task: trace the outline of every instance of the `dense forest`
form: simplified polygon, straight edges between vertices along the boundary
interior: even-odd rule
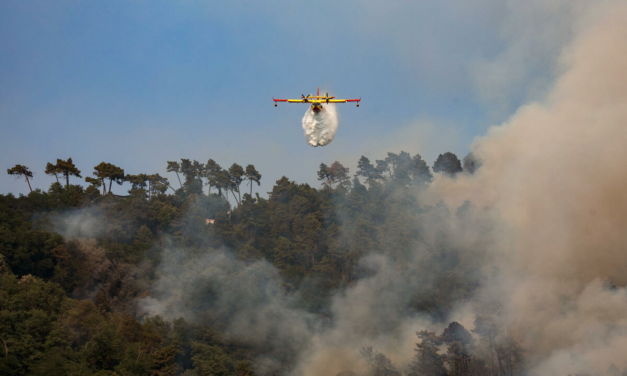
[[[254,191],[263,175],[252,165],[223,168],[211,159],[205,164],[185,159],[166,162],[173,182],[157,174],[126,174],[123,168],[103,162],[90,173],[81,172],[71,159],[48,163],[44,171],[57,179],[46,191],[32,188],[32,171],[18,164],[7,172],[25,180],[32,192],[27,195],[0,195],[0,331],[0,373],[4,375],[240,375],[291,375],[308,344],[282,331],[283,323],[274,324],[262,335],[236,333],[233,319],[250,307],[257,312],[273,298],[292,312],[306,312],[308,333],[324,331],[335,326],[333,306],[344,292],[377,273],[373,260],[383,256],[398,272],[398,279],[382,289],[403,284],[403,299],[376,302],[372,307],[388,304],[394,309],[377,313],[378,308],[365,313],[383,316],[376,324],[358,329],[373,335],[397,329],[395,325],[406,317],[427,317],[444,330],[417,332],[414,361],[407,365],[396,364],[368,343],[358,343],[355,352],[360,353],[370,375],[516,375],[524,373],[524,354],[511,336],[498,329],[498,307],[489,307],[484,315],[476,315],[472,332],[457,322],[447,322],[453,306],[471,298],[482,282],[480,248],[485,246],[488,215],[467,203],[452,212],[442,204],[424,205],[417,194],[431,183],[434,174],[472,173],[477,166],[470,155],[463,163],[452,153],[441,154],[431,168],[420,156],[401,152],[373,162],[363,156],[354,175],[340,163],[321,164],[317,173],[320,187],[297,183],[285,177],[277,180],[266,199]],[[113,194],[114,184],[130,183],[128,194]],[[470,231],[463,245],[456,241],[451,231]],[[219,271],[211,275],[206,271],[217,264]],[[271,314],[285,320],[278,308]],[[86,188],[76,182],[84,177]],[[445,224],[457,220],[455,228]]]

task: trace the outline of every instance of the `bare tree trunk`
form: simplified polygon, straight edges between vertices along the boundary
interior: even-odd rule
[[[29,181],[28,176],[25,176],[26,179],[29,186],[30,191],[32,194],[32,188]]]
[[[109,190],[108,188],[110,194],[111,192],[112,180],[110,177],[110,179]]]
[[[182,185],[178,172],[175,171],[176,174],[180,184],[180,185],[182,189]]]
[[[66,179],[66,189],[70,188],[69,187],[69,173],[65,175]]]
[[[103,195],[106,195],[106,184],[104,180],[104,178],[101,178],[102,183],[103,187]]]

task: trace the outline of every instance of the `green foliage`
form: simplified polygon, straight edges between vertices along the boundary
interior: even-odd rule
[[[166,171],[169,172],[175,172],[182,188],[182,185],[179,174],[181,167],[179,163],[175,161],[168,161],[167,163],[167,167]]]
[[[369,370],[369,375],[374,376],[400,376],[401,374],[395,367],[391,360],[383,354],[373,350],[371,346],[366,348],[362,348],[360,352],[362,356],[365,360],[368,366]]]
[[[454,154],[450,152],[443,153],[445,154],[440,154],[434,163],[433,168],[433,172],[441,172],[450,175],[454,175],[458,173],[463,171],[462,169],[461,162],[458,157]]]
[[[66,299],[64,291],[56,284],[48,283],[30,275],[19,278],[12,274],[6,273],[0,276],[0,327],[3,344],[6,349],[6,357],[0,357],[0,370],[2,374],[25,374],[33,361],[40,359],[45,351],[52,346],[62,345],[66,343],[64,336],[59,331],[57,325],[57,318],[62,311]]]
[[[409,176],[411,176],[415,185],[424,185],[428,184],[432,181],[433,177],[428,166],[419,154],[416,154],[411,161],[407,163],[407,169]]]
[[[323,186],[321,190],[283,177],[277,180],[266,198],[251,193],[254,184],[260,185],[261,175],[251,163],[245,169],[236,163],[226,170],[211,159],[204,164],[188,159],[167,162],[167,171],[175,173],[182,188],[176,190],[159,174],[125,174],[122,169],[104,161],[94,168],[93,177],[87,177],[88,188],[69,184],[69,176],[81,176],[71,159],[46,165],[46,174],[65,178],[65,187],[57,180],[46,192],[36,189],[27,196],[0,195],[0,337],[8,350],[4,358],[0,352],[0,374],[119,375],[224,375],[253,376],[257,357],[268,351],[263,344],[252,346],[227,336],[223,312],[214,312],[212,287],[189,286],[204,297],[199,322],[138,316],[136,302],[153,294],[151,289],[166,249],[183,249],[191,255],[203,255],[227,247],[244,265],[260,259],[274,265],[281,279],[280,288],[298,298],[297,304],[322,317],[328,317],[330,302],[335,293],[372,273],[362,261],[365,255],[382,254],[391,262],[406,268],[418,246],[425,250],[420,261],[434,269],[428,278],[416,273],[414,285],[422,286],[399,311],[409,314],[418,312],[443,320],[455,304],[469,297],[480,281],[475,272],[482,259],[466,255],[463,248],[479,247],[471,241],[463,247],[448,242],[450,220],[477,220],[477,212],[469,202],[452,214],[442,205],[424,205],[413,193],[432,182],[432,172],[421,156],[400,151],[373,163],[361,156],[353,177],[342,163],[321,164],[317,175]],[[434,332],[420,332],[415,359],[406,373],[412,376],[457,374],[516,373],[521,369],[522,355],[514,340],[500,333],[495,318],[478,317],[473,335],[458,323],[451,323],[439,337]],[[390,358],[367,347],[362,351],[372,375],[400,376]],[[109,195],[112,183],[120,184],[124,181],[131,183],[130,196]],[[440,156],[454,162],[435,162],[433,171],[458,172],[454,158]],[[286,371],[295,360],[287,356],[274,361],[285,362]],[[250,184],[250,193],[241,193],[241,184]],[[376,334],[388,328],[367,328]],[[232,195],[238,206],[232,207],[228,201]],[[485,348],[493,350],[488,357]]]
[[[217,346],[212,346],[198,342],[192,343],[192,359],[198,376],[230,376],[233,370],[232,359],[225,353],[223,349]]]
[[[202,178],[204,174],[205,168],[204,164],[200,163],[196,160],[192,161],[188,159],[181,159],[180,172],[184,175],[185,179],[183,186],[184,190],[187,195],[196,194],[201,194],[202,192],[203,183]]]
[[[81,172],[75,165],[72,160],[72,158],[68,158],[67,160],[57,159],[57,164],[53,165],[49,162],[46,167],[45,173],[52,175],[56,177],[58,183],[58,176],[63,176],[66,180],[66,188],[69,188],[69,177],[73,176],[81,178]]]
[[[371,164],[369,159],[363,156],[362,156],[358,162],[358,168],[356,176],[360,176],[364,178],[369,186],[372,186],[373,183],[382,178],[381,173]]]
[[[318,180],[322,181],[324,186],[328,188],[333,188],[337,187],[345,190],[349,190],[350,186],[349,169],[345,167],[336,160],[331,166],[328,166],[323,163],[320,166],[318,173]]]
[[[234,375],[237,376],[255,376],[255,373],[251,364],[247,361],[242,361],[237,364],[237,365],[234,370]]]
[[[240,186],[244,179],[245,172],[243,167],[235,163],[229,168],[229,172],[230,182],[229,187],[233,194],[233,195],[237,200],[238,204],[241,204],[241,199]],[[238,196],[235,196],[235,192],[237,192]]]
[[[0,252],[4,257],[6,263],[11,271],[21,276],[30,274],[40,276],[44,278],[51,278],[54,274],[56,262],[51,250],[63,243],[63,239],[60,235],[41,230],[33,229],[31,222],[27,220],[27,215],[21,211],[11,208],[11,196],[0,196],[0,239]]]
[[[13,168],[7,169],[7,174],[19,177],[21,176],[24,177],[27,182],[29,186],[30,191],[32,192],[32,188],[30,184],[29,178],[33,178],[33,173],[30,171],[28,167],[21,165],[17,164]]]
[[[421,343],[416,345],[416,354],[407,372],[408,376],[446,376],[447,374],[444,364],[443,356],[439,354],[439,346],[442,342],[441,338],[436,335],[435,332],[422,331],[415,334],[421,339]]]
[[[119,167],[109,163],[101,162],[100,164],[94,167],[93,175],[102,181],[103,190],[103,194],[107,194],[105,179],[109,179],[108,192],[111,193],[111,188],[113,181],[120,186],[125,180],[125,175],[124,170]]]
[[[252,193],[253,183],[256,183],[259,187],[260,183],[260,180],[262,176],[251,163],[246,168],[244,175],[250,186],[250,194],[252,197]]]
[[[55,177],[58,184],[59,180],[59,176],[61,173],[60,169],[59,169],[58,165],[53,165],[52,163],[48,162],[45,169],[45,174],[51,175]]]

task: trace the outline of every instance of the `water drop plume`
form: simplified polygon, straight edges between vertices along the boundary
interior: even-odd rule
[[[334,137],[338,127],[338,119],[336,107],[334,104],[326,104],[321,111],[315,112],[309,107],[302,120],[303,127],[307,141],[310,145],[315,147],[320,146],[324,146],[330,143]]]

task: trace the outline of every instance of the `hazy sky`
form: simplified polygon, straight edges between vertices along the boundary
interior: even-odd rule
[[[431,165],[439,153],[452,151],[462,158],[468,151],[474,137],[483,134],[490,125],[501,122],[528,100],[543,97],[559,68],[557,57],[568,40],[578,1],[394,1],[314,1],[36,1],[0,0],[0,168],[0,193],[27,193],[27,185],[3,172],[17,163],[27,165],[35,174],[33,186],[46,190],[54,179],[43,174],[46,162],[72,157],[85,178],[102,161],[114,163],[130,174],[159,172],[177,186],[176,176],[165,173],[166,161],[188,158],[205,162],[212,157],[225,168],[233,163],[254,164],[263,176],[260,192],[267,192],[281,175],[317,186],[316,171],[319,164],[337,160],[353,168],[361,154],[377,160],[383,158],[386,151],[420,153]],[[284,104],[275,109],[271,97],[284,98],[314,92],[317,86],[339,97],[363,98],[360,109],[348,104],[339,106],[340,126],[334,142],[322,148],[312,148],[306,143],[300,123],[307,106]],[[127,187],[115,187],[114,193],[124,194]]]

